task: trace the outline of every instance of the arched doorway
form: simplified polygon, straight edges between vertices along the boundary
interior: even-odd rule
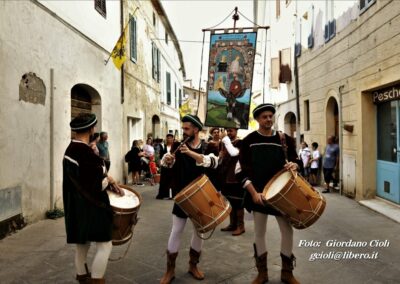
[[[160,119],[157,115],[153,115],[152,120],[152,131],[153,139],[158,138],[162,137],[161,136],[160,129],[161,131]]]
[[[292,137],[294,137],[295,139],[296,127],[296,117],[294,113],[293,112],[289,112],[285,115],[284,120],[284,132]]]
[[[327,137],[333,135],[337,138],[339,137],[339,117],[338,104],[335,98],[334,97],[330,97],[327,103],[326,110],[326,135]]]
[[[80,113],[92,113],[96,114],[98,122],[97,123],[97,128],[101,130],[101,98],[98,92],[92,87],[88,85],[84,84],[75,84],[71,89],[71,120],[75,117]]]

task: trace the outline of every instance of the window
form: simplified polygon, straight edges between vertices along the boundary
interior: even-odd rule
[[[182,89],[179,89],[179,107],[181,107],[182,103]]]
[[[326,21],[324,33],[324,37],[326,43],[327,42],[329,41],[335,36],[336,32],[336,22],[334,18],[334,5],[333,0],[326,0],[325,4],[326,8],[325,7]]]
[[[171,77],[170,73],[166,72],[166,87],[167,103],[169,105],[171,105]]]
[[[137,26],[136,28],[137,23],[135,18],[131,16],[130,19],[130,59],[134,62],[138,61],[137,60],[137,32],[136,34]]]
[[[174,91],[175,99],[175,108],[178,108],[178,101],[177,90],[177,86],[175,82],[174,88],[175,87]]]
[[[168,44],[168,34],[169,33],[165,32],[165,43]]]
[[[156,43],[152,43],[152,76],[158,83],[160,80],[160,52],[155,44]]]
[[[328,22],[325,26],[324,36],[325,42],[327,42],[329,41],[335,36],[336,32],[336,22],[334,18],[333,20]]]
[[[364,12],[377,1],[375,0],[360,0],[359,9],[360,7],[360,14],[362,14]]]
[[[280,0],[276,0],[276,18],[279,18],[280,16]]]
[[[101,14],[105,19],[106,17],[106,0],[96,0],[94,1],[95,5],[95,10]]]
[[[153,25],[155,28],[156,24],[156,16],[154,12],[153,13]]]
[[[305,122],[304,129],[305,131],[309,131],[310,129],[310,115],[309,100],[305,100],[304,103],[304,124]]]

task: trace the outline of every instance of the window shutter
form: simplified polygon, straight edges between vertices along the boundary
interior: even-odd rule
[[[157,82],[160,82],[160,70],[161,72],[160,67],[160,52],[157,48],[156,56],[157,54],[157,67],[156,65],[157,73],[156,75],[157,79],[156,78]]]
[[[325,42],[328,42],[329,40],[329,24],[326,24],[324,30],[324,36]]]
[[[273,88],[277,89],[279,86],[279,81],[280,63],[279,58],[271,58],[271,88]]]
[[[329,22],[329,39],[331,39],[335,36],[336,32],[336,21],[334,18],[333,20]]]
[[[136,61],[137,59],[137,52],[136,41],[137,43],[136,34],[136,19],[133,17],[131,17],[130,24],[130,56],[132,61]]]
[[[291,61],[291,50],[292,49],[288,48],[281,51],[280,52],[280,63],[279,82],[282,83],[287,83],[292,81]],[[300,46],[300,50],[301,48],[301,44],[297,44]]]
[[[366,1],[368,0],[360,0],[360,5],[359,6],[360,10],[364,9],[366,6]]]
[[[153,79],[157,78],[155,76],[155,58],[156,60],[155,55],[155,50],[154,43],[152,43],[152,77]]]
[[[106,0],[96,0],[94,1],[95,3],[95,10],[100,13],[103,17],[106,17]]]

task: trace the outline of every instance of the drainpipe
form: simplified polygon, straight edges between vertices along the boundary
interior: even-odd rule
[[[122,64],[121,69],[121,81],[120,85],[121,91],[121,97],[122,117],[122,127],[126,123],[128,123],[123,120],[125,120],[124,113],[124,68],[124,64]],[[124,1],[120,1],[120,19],[121,31],[121,35],[124,31],[124,8],[123,10]],[[127,184],[128,180],[127,173],[126,175],[125,168],[125,163],[123,159],[121,159],[122,166],[123,172],[123,178],[124,184]],[[122,157],[123,155],[123,151],[122,151],[124,143],[122,141],[120,150]],[[129,144],[128,142],[128,146],[129,148]]]
[[[339,150],[340,148],[339,162],[340,166],[339,171],[339,181],[340,189],[339,187],[340,195],[344,194],[343,193],[343,126],[342,107],[342,100],[344,85],[340,85],[338,89],[339,93],[339,109],[338,107],[339,115],[339,132],[340,130],[339,137]]]
[[[121,68],[121,104],[125,103],[124,102],[124,65],[122,65]],[[123,5],[124,1],[121,1],[120,12],[121,13],[120,17],[121,31],[121,35],[124,31],[124,22]]]
[[[296,146],[299,147],[300,145],[300,137],[301,133],[300,126],[300,107],[299,88],[298,67],[298,59],[295,53],[296,48],[297,28],[297,24],[298,4],[296,0],[295,5],[295,32],[294,43],[295,43],[293,51],[294,51],[294,73],[295,85],[296,105]]]
[[[54,155],[54,69],[51,68],[50,71],[50,148],[50,181],[50,210],[54,210]]]
[[[298,68],[298,62],[296,54],[294,54],[294,73],[295,85],[296,105],[296,145],[299,146],[300,144],[300,107],[299,88]]]

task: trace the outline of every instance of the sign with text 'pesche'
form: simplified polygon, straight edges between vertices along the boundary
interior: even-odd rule
[[[386,88],[378,90],[372,92],[373,98],[373,102],[376,104],[384,103],[385,102],[395,100],[400,100],[400,84]]]

